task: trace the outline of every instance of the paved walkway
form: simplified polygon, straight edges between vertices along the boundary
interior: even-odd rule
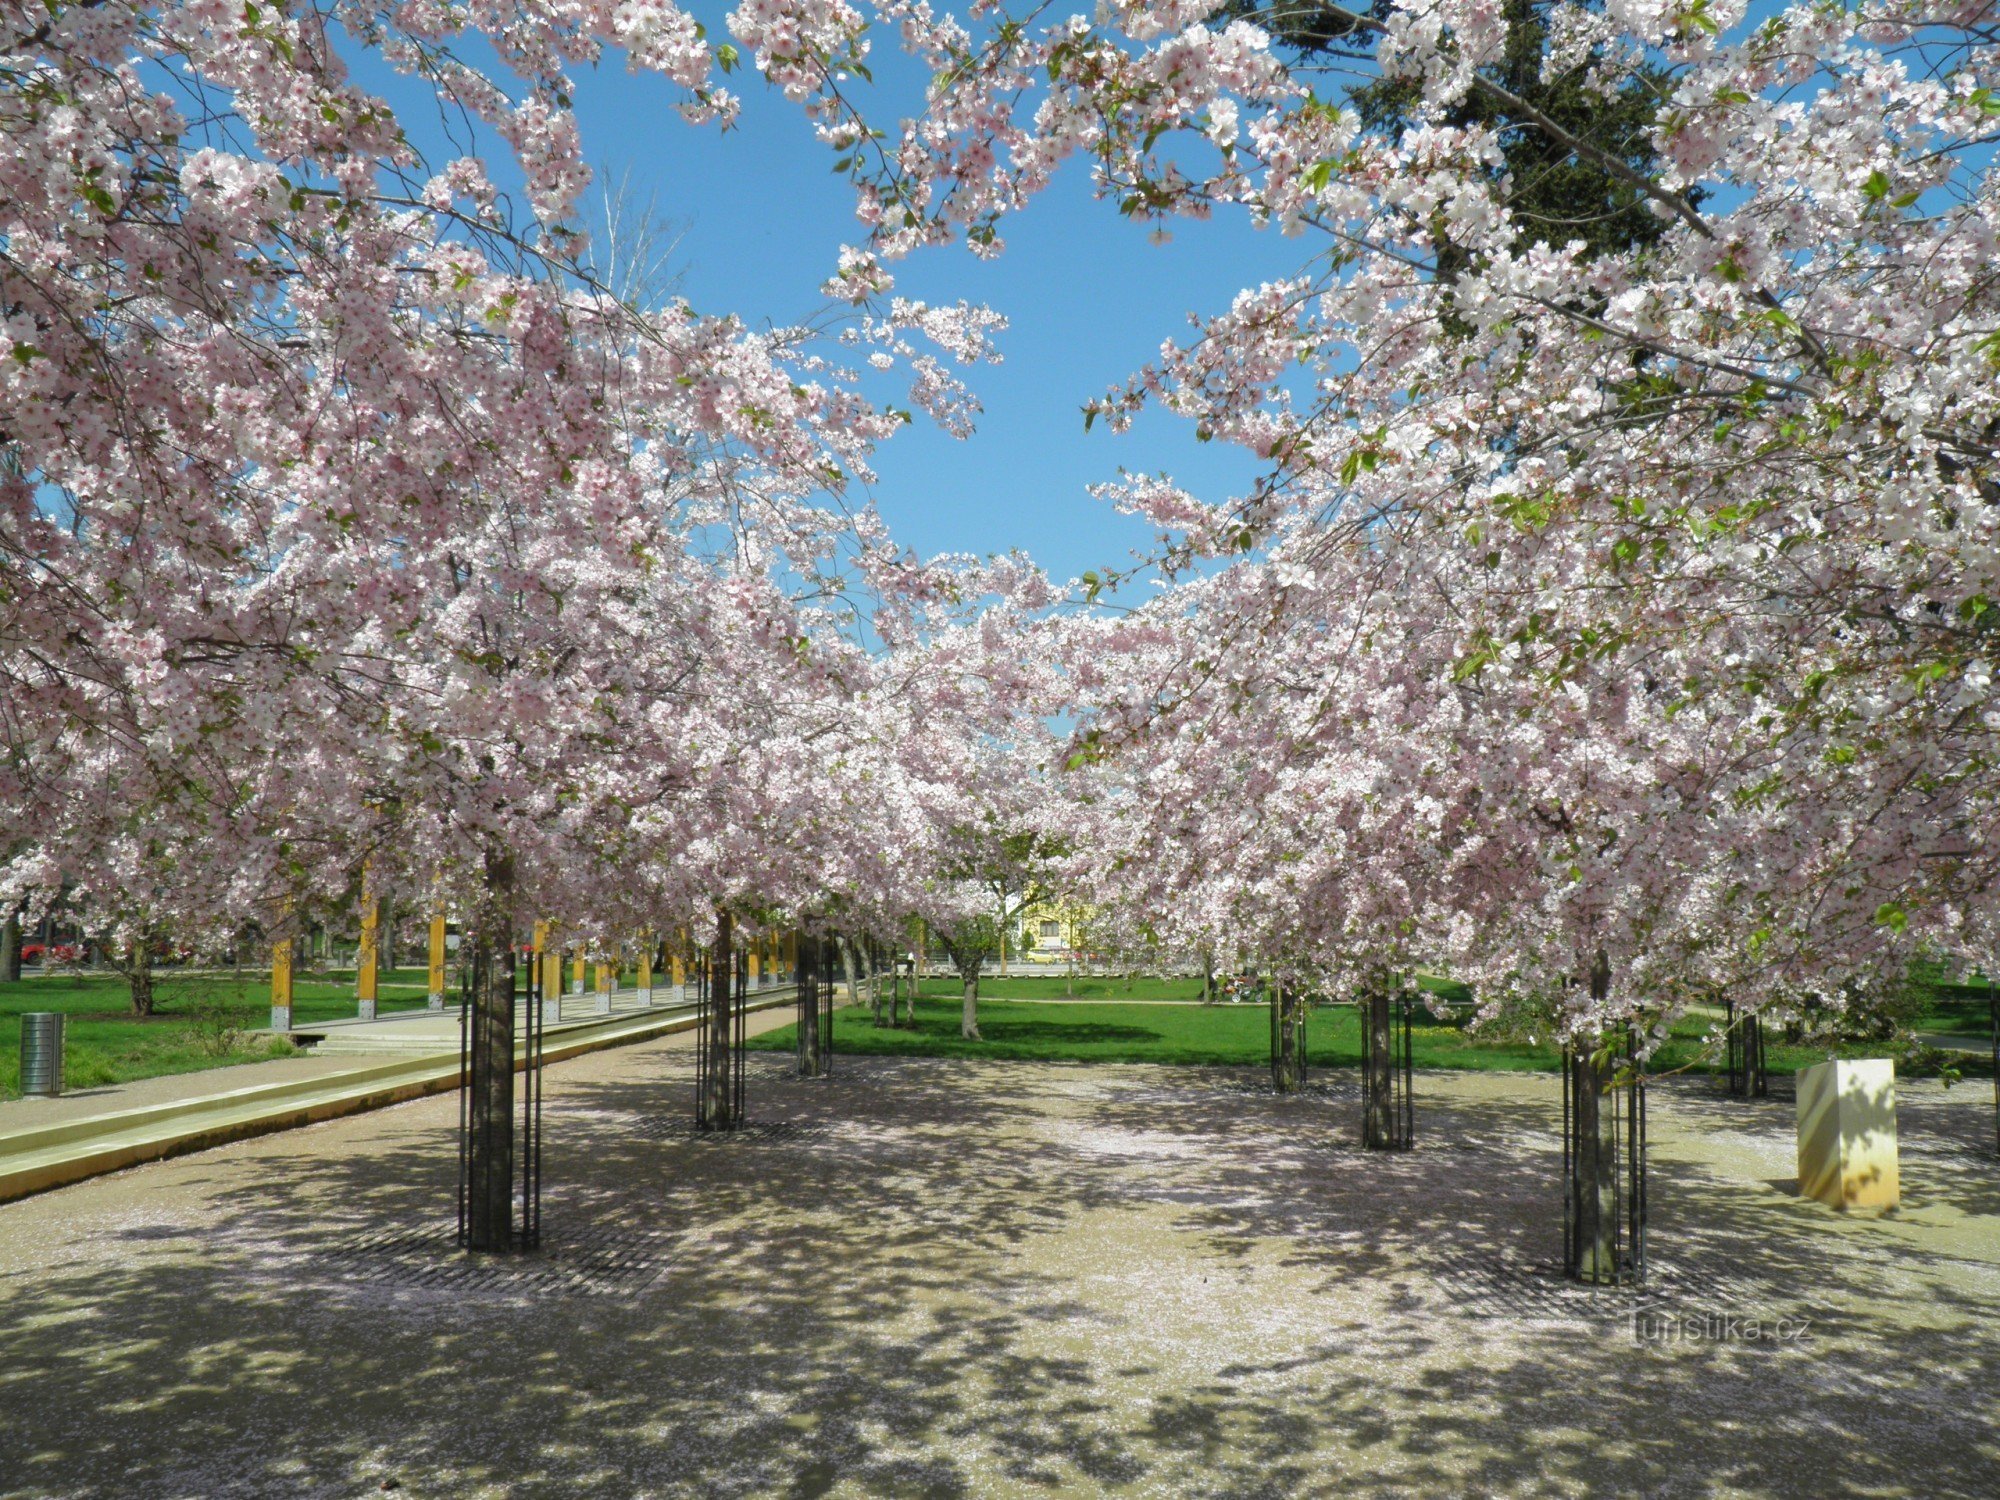
[[[358,1067],[357,1055],[373,1040],[398,1044],[379,1049],[383,1056],[399,1053],[407,1042],[440,1055],[457,1053],[460,1025],[455,1005],[444,1011],[417,1010],[388,1013],[372,1023],[352,1018],[296,1026],[296,1034],[340,1038],[346,1050],[219,1067],[69,1091],[54,1098],[22,1098],[0,1101],[0,1134],[58,1122],[207,1097],[266,1084],[318,1078]],[[604,1019],[595,1011],[595,995],[564,997],[563,1022],[586,1023]],[[618,992],[613,1014],[622,1017],[644,1013],[633,990]]]
[[[1570,1289],[1545,1271],[1557,1248],[1558,1095],[1553,1079],[1491,1074],[1419,1074],[1419,1149],[1386,1157],[1354,1150],[1358,1081],[1341,1074],[1290,1100],[1257,1089],[1254,1070],[1035,1065],[837,1057],[831,1081],[793,1081],[781,1056],[750,1059],[751,1132],[721,1140],[690,1135],[690,1039],[681,1036],[555,1064],[548,1073],[546,1244],[541,1255],[496,1261],[449,1252],[456,1100],[430,1099],[140,1168],[0,1209],[0,1495],[85,1497],[806,1496],[1830,1495],[1989,1496],[2000,1449],[2000,1173],[1982,1091],[1901,1084],[1905,1209],[1890,1219],[1847,1218],[1794,1196],[1790,1103],[1726,1100],[1704,1080],[1652,1090],[1654,1284],[1644,1306],[1701,1336],[1637,1343],[1629,1298]]]
[[[47,1124],[198,1098],[258,1085],[319,1077],[355,1067],[355,1058],[300,1056],[161,1076],[112,1085],[70,1090],[55,1098],[29,1097],[0,1101],[0,1134]]]
[[[16,1199],[150,1161],[459,1088],[461,1031],[455,1010],[331,1024],[309,1057],[271,1062],[244,1079],[254,1066],[209,1069],[120,1088],[83,1091],[76,1098],[24,1099],[0,1119],[0,1201]],[[618,996],[575,996],[544,1031],[544,1054],[550,1061],[691,1029],[698,1024],[696,1004],[687,999],[648,1006],[632,991],[621,1005]],[[786,985],[750,990],[745,1002],[754,1013],[793,1009],[796,991]]]

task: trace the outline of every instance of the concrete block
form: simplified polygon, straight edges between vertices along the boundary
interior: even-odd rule
[[[1797,1074],[1798,1179],[1801,1196],[1815,1198],[1840,1209],[1896,1207],[1900,1200],[1893,1061],[1887,1059],[1829,1060]]]

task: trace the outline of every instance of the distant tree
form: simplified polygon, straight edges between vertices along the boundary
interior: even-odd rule
[[[1613,71],[1617,83],[1607,91],[1592,85],[1593,51],[1550,73],[1550,0],[1502,0],[1508,32],[1499,62],[1484,69],[1440,123],[1456,127],[1483,126],[1499,131],[1502,162],[1488,170],[1491,182],[1509,181],[1507,196],[1517,228],[1516,249],[1534,242],[1558,247],[1580,239],[1590,255],[1614,254],[1652,245],[1668,230],[1669,221],[1650,212],[1640,188],[1601,160],[1579,154],[1576,142],[1602,152],[1651,181],[1660,177],[1653,131],[1675,80],[1672,71],[1648,64]],[[1331,62],[1373,59],[1379,25],[1393,9],[1386,0],[1364,0],[1351,7],[1311,0],[1232,0],[1226,11],[1262,24],[1308,70],[1317,58]],[[1349,100],[1370,130],[1398,136],[1410,124],[1421,93],[1415,81],[1376,76],[1347,90]],[[1436,275],[1446,281],[1472,265],[1472,253],[1452,241],[1441,223]]]
[[[935,930],[961,979],[963,990],[961,1037],[976,1040],[981,1036],[977,1019],[978,990],[981,972],[986,962],[999,954],[1000,927],[990,913],[975,911],[962,915],[955,920],[937,923]]]

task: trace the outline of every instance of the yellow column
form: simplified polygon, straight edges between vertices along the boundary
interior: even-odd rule
[[[586,986],[587,968],[586,956],[582,948],[578,948],[574,952],[571,987],[571,993],[583,994]]]
[[[360,942],[357,958],[357,994],[359,1015],[362,1020],[375,1020],[378,1010],[378,935],[380,903],[373,890],[371,873],[368,864],[364,861],[362,880]]]
[[[651,1006],[653,985],[652,964],[652,940],[650,934],[641,934],[637,967],[637,985],[641,1005]]]
[[[545,921],[536,924],[534,931],[535,955],[533,973],[537,976],[534,987],[539,996],[543,1024],[559,1023],[561,1018],[562,978],[562,952],[556,944],[554,925]]]
[[[611,964],[601,961],[596,964],[596,985],[598,997],[597,1007],[600,1013],[610,1012],[615,982],[615,960]]]
[[[797,930],[787,930],[783,938],[783,966],[786,979],[790,982],[796,984],[799,977],[797,967]]]
[[[443,1009],[446,975],[447,937],[447,920],[441,909],[432,915],[429,926],[428,961],[429,965],[428,988],[428,1007],[433,1010]]]
[[[684,946],[686,933],[682,932],[679,940],[672,946],[670,955],[671,973],[671,981],[676,1002],[685,1000],[685,987],[686,979]]]
[[[750,989],[756,989],[760,983],[760,953],[761,945],[759,941],[752,941],[747,947],[746,960],[747,984]]]
[[[272,945],[271,1028],[274,1032],[289,1032],[292,1025],[293,997],[293,942],[290,930],[289,907],[281,913],[279,926],[284,935]]]

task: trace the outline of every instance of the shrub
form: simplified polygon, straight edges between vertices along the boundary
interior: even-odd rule
[[[188,1031],[191,1042],[202,1055],[213,1058],[226,1057],[238,1048],[251,1024],[251,1011],[213,999],[194,1004],[189,1011]]]

